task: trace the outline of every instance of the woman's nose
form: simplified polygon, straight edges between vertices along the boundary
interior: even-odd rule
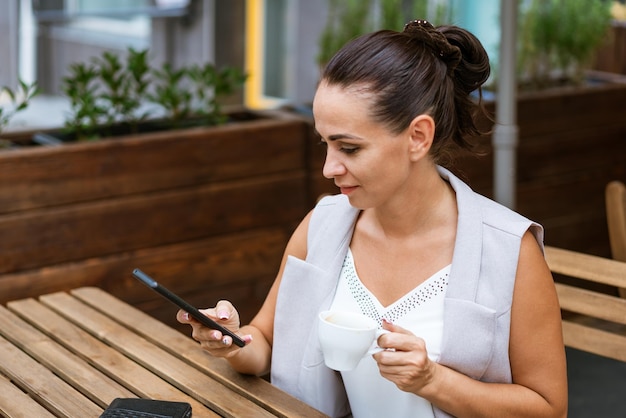
[[[328,148],[323,169],[323,175],[325,178],[332,179],[338,176],[345,175],[346,169],[342,162],[334,155],[334,151]]]

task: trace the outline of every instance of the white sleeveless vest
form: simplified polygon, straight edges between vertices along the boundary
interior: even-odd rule
[[[542,227],[507,208],[474,192],[464,183],[444,168],[438,167],[440,176],[450,182],[456,193],[458,212],[457,233],[444,309],[444,323],[442,347],[439,363],[482,381],[508,383],[512,381],[508,353],[509,349],[510,309],[522,235],[530,228],[543,249],[543,231]],[[340,375],[324,365],[317,333],[317,314],[329,307],[333,299],[343,261],[348,249],[359,210],[350,206],[346,196],[337,195],[323,198],[315,208],[308,230],[308,249],[305,261],[290,256],[286,264],[278,294],[275,319],[271,374],[272,383],[332,417],[350,416],[350,409]],[[435,417],[440,418],[451,416],[434,407]]]

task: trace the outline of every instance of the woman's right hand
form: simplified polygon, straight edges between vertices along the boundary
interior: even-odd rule
[[[238,346],[234,345],[231,337],[227,335],[223,335],[220,331],[206,327],[183,310],[179,310],[175,318],[181,323],[188,324],[192,327],[192,338],[199,342],[201,347],[216,357],[223,357],[227,358],[232,356],[239,350]],[[238,312],[229,301],[222,300],[218,302],[214,308],[199,310],[205,315],[231,331],[238,333],[240,326],[240,320]],[[247,344],[251,342],[252,338],[250,335],[241,335],[241,337]]]

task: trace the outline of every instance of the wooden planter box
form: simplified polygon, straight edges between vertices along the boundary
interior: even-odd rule
[[[139,267],[199,306],[209,306],[221,298],[228,298],[240,306],[243,320],[247,322],[258,309],[276,273],[286,243],[294,227],[312,207],[319,194],[337,192],[331,181],[321,177],[325,149],[317,146],[311,121],[288,112],[266,112],[261,119],[216,128],[179,131],[173,136],[166,133],[57,147],[36,147],[0,152],[0,277],[0,302],[87,285],[99,286],[173,326],[176,309],[155,296],[129,275],[134,267]],[[519,145],[518,149],[517,210],[546,226],[546,244],[602,256],[610,255],[604,207],[604,187],[612,179],[626,180],[626,83],[521,96],[518,102]],[[491,196],[493,188],[492,154],[482,158],[462,158],[453,169],[480,193]],[[490,137],[478,139],[489,152]]]
[[[593,66],[596,70],[626,75],[626,22],[615,20],[612,24],[607,40],[599,49],[596,54]]]
[[[614,82],[592,87],[580,88],[570,88],[534,93],[520,94],[518,101],[518,116],[519,142],[517,152],[517,210],[526,216],[543,224],[546,229],[545,243],[549,245],[602,256],[610,257],[610,251],[605,212],[604,191],[606,184],[613,179],[626,181],[626,78],[614,76]],[[485,159],[466,158],[461,160],[455,170],[463,175],[476,190],[488,196],[493,195],[493,163],[491,149],[491,138],[481,138],[481,142],[489,153]]]
[[[610,251],[604,201],[604,188],[609,181],[616,179],[626,181],[626,77],[614,74],[591,73],[599,84],[591,87],[565,88],[533,93],[521,93],[518,98],[518,114],[519,142],[517,152],[517,211],[543,224],[546,230],[546,244],[610,258]],[[483,196],[493,197],[493,153],[490,136],[475,139],[485,156],[461,156],[451,169]],[[337,191],[320,175],[311,177],[311,188],[318,194]],[[324,148],[312,146],[311,154],[312,172],[321,173],[324,156]],[[492,123],[485,120],[481,122],[486,129],[492,128]],[[487,103],[487,108],[493,113],[496,103]]]
[[[198,306],[209,306],[221,298],[229,298],[244,308],[242,315],[245,321],[257,310],[277,272],[283,250],[293,229],[311,207],[315,199],[311,189],[310,157],[310,126],[302,119],[283,112],[265,112],[258,119],[214,128],[199,128],[52,147],[32,147],[0,152],[0,258],[0,302],[87,285],[98,286],[171,324],[176,310],[131,277],[132,268],[139,267]]]

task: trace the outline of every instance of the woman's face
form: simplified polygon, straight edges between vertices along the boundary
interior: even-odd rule
[[[373,121],[369,110],[372,100],[371,94],[355,88],[346,89],[333,85],[322,83],[317,90],[313,104],[313,110],[316,129],[327,146],[327,153],[322,175],[333,180],[343,194],[348,196],[352,205],[361,209],[378,206],[401,193],[410,179],[411,162],[410,157],[410,138],[408,129],[397,135],[390,132],[381,124]]]

